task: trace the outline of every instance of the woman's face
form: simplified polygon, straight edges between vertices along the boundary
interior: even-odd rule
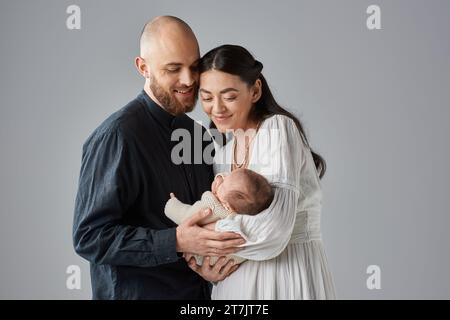
[[[200,74],[200,86],[199,93],[201,102],[204,110],[214,123],[220,132],[225,132],[228,130],[247,129],[252,125],[249,121],[249,115],[253,104],[260,98],[261,84],[260,80],[256,81],[255,85],[249,87],[246,83],[241,80],[238,76],[213,69]]]

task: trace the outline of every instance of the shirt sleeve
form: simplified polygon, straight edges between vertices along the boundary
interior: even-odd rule
[[[91,136],[83,147],[83,152],[79,183],[75,206],[73,230],[73,239],[75,251],[81,256],[92,263],[101,264],[148,267],[173,262],[179,259],[176,250],[176,229],[154,230],[149,228],[126,225],[122,223],[124,215],[132,206],[138,195],[139,189],[138,185],[139,179],[136,165],[132,160],[132,144],[125,139],[121,131],[118,129]]]
[[[254,216],[238,214],[232,218],[237,221],[242,233],[246,235],[248,241],[242,245],[243,249],[234,255],[251,260],[267,260],[278,256],[286,247],[291,237],[295,222],[298,201],[300,197],[300,174],[301,168],[305,162],[305,157],[300,134],[292,120],[284,116],[275,116],[270,119],[265,131],[260,132],[266,136],[260,138],[257,152],[266,156],[257,167],[259,172],[269,180],[274,188],[274,198],[269,208]]]
[[[268,260],[276,257],[282,252],[289,242],[293,229],[295,221],[296,204],[298,197],[298,193],[294,190],[288,188],[276,187],[274,191],[274,199],[270,207],[257,215],[253,216],[237,214],[232,218],[240,228],[232,231],[243,234],[246,239],[246,243],[242,245],[243,249],[233,254],[239,257],[251,260]],[[229,231],[228,229],[219,227],[216,231]]]

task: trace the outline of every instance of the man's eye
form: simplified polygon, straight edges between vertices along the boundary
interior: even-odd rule
[[[181,69],[177,68],[172,68],[174,69],[167,69],[167,71],[171,73],[175,73],[179,71]]]

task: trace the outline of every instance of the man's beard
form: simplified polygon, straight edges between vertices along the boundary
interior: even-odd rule
[[[153,75],[150,75],[150,88],[155,97],[163,107],[166,111],[173,115],[177,116],[186,113],[191,112],[194,108],[196,103],[197,97],[197,90],[198,88],[196,84],[193,85],[193,97],[192,102],[187,105],[184,105],[180,103],[172,92],[168,92],[161,87]]]

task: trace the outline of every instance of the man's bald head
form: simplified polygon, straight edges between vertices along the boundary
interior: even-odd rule
[[[141,57],[145,57],[151,54],[152,51],[160,46],[163,39],[177,41],[177,38],[181,38],[193,40],[197,43],[197,40],[192,30],[188,24],[179,18],[172,16],[159,16],[146,23],[141,33],[140,42],[140,53]]]
[[[192,111],[195,105],[197,97],[199,76],[198,69],[198,64],[200,57],[198,42],[192,30],[185,22],[178,18],[170,16],[160,16],[147,23],[144,27],[141,35],[140,44],[140,56],[135,58],[135,64],[139,72],[145,79],[144,89],[151,99],[171,114],[176,115]]]

